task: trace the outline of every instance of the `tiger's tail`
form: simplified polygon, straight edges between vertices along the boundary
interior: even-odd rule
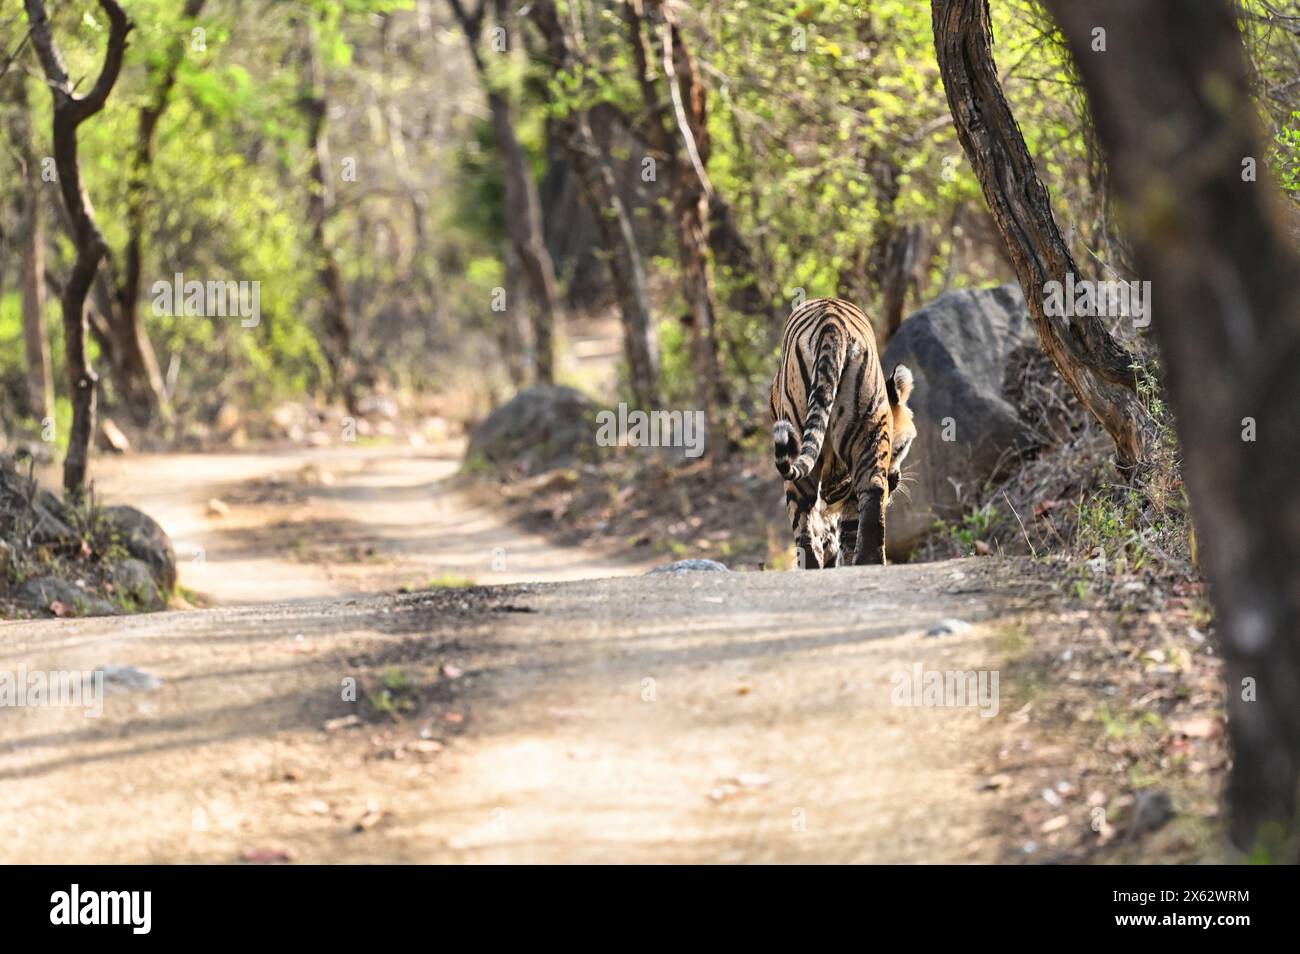
[[[777,470],[784,480],[794,480],[793,464],[799,453],[799,447],[798,436],[792,424],[788,421],[783,419],[776,422],[774,428],[775,462]]]
[[[798,447],[798,438],[793,426],[786,420],[778,421],[774,428],[776,467],[785,480],[799,480],[810,473],[820,455],[843,368],[845,357],[844,337],[838,328],[830,327],[822,331],[811,381],[808,389],[802,448]],[[797,449],[799,455],[791,461]]]

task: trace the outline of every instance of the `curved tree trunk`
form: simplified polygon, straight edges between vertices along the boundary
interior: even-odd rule
[[[300,108],[307,123],[310,181],[309,213],[313,246],[317,260],[317,276],[323,290],[322,325],[326,340],[325,355],[329,364],[335,390],[350,414],[357,414],[357,376],[353,350],[353,340],[342,276],[337,261],[325,235],[326,224],[334,208],[334,196],[327,172],[330,168],[328,144],[324,129],[328,110],[323,73],[320,61],[318,29],[307,13],[302,21],[303,39],[303,71],[301,79]]]
[[[116,0],[98,0],[109,21],[110,30],[102,68],[90,92],[78,97],[53,39],[43,0],[25,0],[32,41],[53,99],[53,143],[55,163],[63,198],[72,223],[77,250],[76,259],[62,296],[65,354],[73,415],[63,478],[65,493],[72,499],[84,495],[92,432],[94,428],[97,377],[89,364],[85,348],[87,327],[85,299],[107,249],[80,180],[77,134],[79,125],[102,110],[120,72],[131,22]]]
[[[40,204],[38,161],[32,142],[32,116],[29,106],[26,75],[19,69],[12,79],[15,91],[15,111],[10,134],[22,166],[23,179],[20,190],[22,315],[26,356],[28,361],[27,384],[28,410],[37,421],[42,421],[54,411],[51,359],[46,337],[44,240]]]
[[[600,149],[591,126],[591,112],[577,110],[566,115],[557,122],[558,138],[580,184],[584,205],[590,210],[606,254],[622,320],[624,350],[633,398],[641,408],[652,409],[658,402],[659,354],[657,337],[645,282],[644,264],[636,241],[632,220],[619,194],[617,182],[606,155]],[[551,70],[573,71],[579,53],[574,50],[560,20],[554,0],[534,0],[531,15],[546,43]]]
[[[725,460],[729,450],[721,415],[730,402],[720,366],[709,251],[711,187],[706,172],[709,154],[706,93],[697,68],[669,8],[660,0],[633,0],[623,7],[643,99],[650,121],[647,125],[652,147],[663,156],[669,170],[672,213],[677,237],[687,322],[691,327],[692,359],[697,407],[704,411],[709,440],[707,454],[715,461]],[[656,77],[662,72],[669,100],[661,99]],[[657,59],[652,55],[656,33],[663,56]]]
[[[172,42],[162,63],[150,65],[147,71],[152,95],[138,113],[136,139],[129,160],[127,190],[127,240],[124,257],[124,270],[117,292],[118,327],[116,336],[121,350],[122,375],[119,382],[132,414],[138,423],[145,424],[156,417],[169,421],[171,413],[156,356],[140,318],[139,309],[148,173],[153,161],[153,146],[157,125],[167,105],[185,49],[183,37],[177,36]],[[201,11],[205,0],[186,0],[182,17],[191,22]]]
[[[647,291],[644,267],[631,218],[620,197],[613,172],[597,144],[587,112],[574,117],[570,133],[572,161],[609,258],[609,264],[624,326],[624,348],[634,400],[643,408],[654,408],[659,402],[660,358],[656,328]]]
[[[992,39],[987,0],[932,0],[932,17],[938,63],[959,141],[975,172],[996,225],[1005,242],[1042,345],[1076,396],[1114,439],[1120,468],[1128,473],[1145,459],[1154,425],[1136,395],[1133,359],[1096,316],[1052,317],[1045,312],[1046,283],[1066,281],[1066,275],[1081,276],[1053,216],[1048,193],[1040,178],[1001,88],[992,53]]]
[[[1264,170],[1265,149],[1253,126],[1255,111],[1232,4],[1226,0],[1048,0],[1068,40],[1090,99],[1100,141],[1107,155],[1140,272],[1155,288],[1152,323],[1165,360],[1190,497],[1227,666],[1229,724],[1234,753],[1228,796],[1233,840],[1244,850],[1261,849],[1272,861],[1300,861],[1300,532],[1300,258],[1277,212],[1277,189]],[[1106,52],[1093,52],[1094,30],[1104,25]],[[1243,163],[1254,158],[1259,177],[1243,177]]]
[[[532,316],[534,376],[538,382],[549,384],[554,382],[554,330],[556,322],[558,292],[553,262],[544,240],[540,199],[526,153],[516,133],[514,108],[509,99],[491,86],[491,78],[479,47],[485,11],[485,0],[481,0],[470,10],[459,0],[449,0],[452,11],[465,35],[471,57],[486,94],[502,170],[506,224],[534,305]],[[495,0],[494,7],[498,20],[503,20],[506,12],[505,0]]]

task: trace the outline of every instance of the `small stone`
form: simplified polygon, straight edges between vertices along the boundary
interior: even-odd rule
[[[1173,818],[1174,810],[1171,797],[1165,790],[1144,790],[1137,793],[1131,817],[1130,833],[1135,835],[1161,828]]]
[[[972,625],[964,620],[953,618],[945,618],[927,629],[925,635],[934,638],[966,632],[972,629]]]
[[[647,571],[647,575],[653,575],[670,573],[676,575],[689,572],[730,572],[726,566],[716,561],[704,559],[688,559],[657,567]]]
[[[157,689],[162,685],[162,679],[136,667],[108,665],[99,667],[94,671],[98,674],[102,673],[105,686],[118,691],[141,691]]]

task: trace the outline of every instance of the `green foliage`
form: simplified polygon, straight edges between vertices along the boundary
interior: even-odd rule
[[[976,543],[990,543],[995,540],[998,533],[1005,525],[1008,518],[991,503],[987,503],[966,514],[957,522],[941,520],[936,521],[934,527],[940,536],[946,537],[959,555],[967,556],[976,554]]]
[[[333,160],[325,173],[335,201],[324,236],[343,275],[357,350],[395,380],[432,389],[468,355],[498,371],[493,353],[521,317],[513,302],[508,319],[491,308],[493,290],[507,286],[505,209],[497,143],[464,39],[443,3],[419,11],[411,0],[315,0],[257,8],[209,1],[194,23],[183,18],[184,0],[134,0],[126,65],[105,109],[80,129],[82,174],[119,275],[128,238],[129,162],[141,108],[160,94],[159,75],[177,63],[145,183],[142,315],[162,368],[179,367],[174,403],[182,415],[204,416],[225,400],[252,407],[323,391],[329,379],[318,327],[321,297],[308,206],[313,196],[303,93],[304,18],[316,28],[328,107],[325,134]],[[840,294],[878,313],[881,275],[890,241],[907,227],[920,230],[920,261],[908,308],[953,287],[1010,277],[983,217],[983,197],[954,135],[936,64],[928,5],[906,0],[805,0],[795,3],[689,1],[674,8],[708,90],[710,180],[732,209],[755,263],[750,275],[714,268],[722,361],[742,417],[760,417],[781,318],[796,295]],[[508,52],[484,54],[487,87],[514,105],[517,132],[540,182],[549,167],[555,119],[603,105],[619,127],[619,153],[646,149],[636,133],[647,117],[620,3],[561,0],[559,13],[579,54],[577,67],[561,72],[546,61],[524,4],[507,6]],[[1062,42],[1034,0],[993,3],[995,53],[1012,107],[1082,264],[1093,260],[1082,248],[1111,249],[1095,160],[1088,149],[1086,112]],[[1268,162],[1287,192],[1300,201],[1300,112],[1284,79],[1295,75],[1294,49],[1258,0],[1245,0],[1242,30],[1260,83],[1284,93],[1260,101],[1273,135]],[[249,330],[234,320],[153,314],[149,287],[180,272],[188,278],[260,282],[262,322]],[[655,241],[649,279],[661,328],[665,398],[680,406],[695,395],[673,253]],[[70,72],[84,84],[100,66],[108,27],[95,0],[50,4],[54,31]],[[12,263],[6,261],[0,312],[0,389],[8,408],[20,408],[22,357]],[[73,258],[51,187],[45,201],[51,273],[66,276]],[[50,99],[31,83],[37,154],[49,156]],[[668,237],[673,231],[662,208],[645,204],[632,212]],[[57,302],[51,302],[49,321],[57,382],[63,384]],[[770,309],[740,314],[732,304],[752,284]],[[0,27],[22,24],[22,10],[5,8]],[[344,157],[358,164],[355,182],[339,175]],[[117,398],[103,366],[108,412]]]
[[[1300,110],[1292,112],[1288,122],[1276,133],[1273,163],[1283,189],[1295,202],[1300,203]]]

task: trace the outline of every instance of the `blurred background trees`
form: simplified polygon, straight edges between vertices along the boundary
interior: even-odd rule
[[[567,61],[535,9],[501,0],[461,10],[477,40],[447,0],[307,4],[142,0],[128,5],[135,24],[118,88],[82,132],[83,174],[109,248],[89,295],[90,346],[106,413],[140,424],[142,440],[182,437],[227,405],[256,408],[295,393],[341,394],[339,376],[401,390],[463,388],[478,415],[524,381],[565,377],[566,318],[618,313],[628,334],[623,394],[698,401],[697,380],[715,360],[719,371],[709,396],[736,437],[758,413],[780,322],[796,298],[839,293],[863,302],[887,339],[907,312],[946,289],[1004,278],[1010,271],[951,123],[933,52],[929,12],[910,3],[706,4],[555,3]],[[1050,191],[1060,229],[1083,268],[1126,267],[1108,210],[1105,177],[1067,60],[1050,23],[1033,3],[1011,0],[991,6],[1005,95]],[[51,307],[71,264],[69,221],[39,161],[52,155],[49,96],[40,95],[24,11],[10,4],[0,16],[3,59],[5,253],[0,269],[0,373],[7,429],[35,427],[46,415],[34,399],[23,338],[24,182],[32,181]],[[1272,163],[1295,192],[1294,54],[1260,4],[1244,27],[1274,135]],[[154,313],[149,286],[179,272],[191,278],[261,281],[261,326]],[[53,4],[52,25],[76,78],[86,77],[103,48],[108,26],[96,2]],[[684,108],[705,107],[689,148],[663,64],[664,18],[672,17],[673,63],[689,63]],[[596,166],[585,172],[573,146],[586,125]],[[36,179],[24,179],[25,130],[30,130]],[[561,346],[554,372],[547,372],[547,333]],[[59,393],[54,414],[66,435],[70,407]],[[706,218],[705,244],[681,255]],[[628,25],[641,22],[645,65]],[[702,195],[709,206],[684,233]],[[303,75],[313,48],[318,80]]]

